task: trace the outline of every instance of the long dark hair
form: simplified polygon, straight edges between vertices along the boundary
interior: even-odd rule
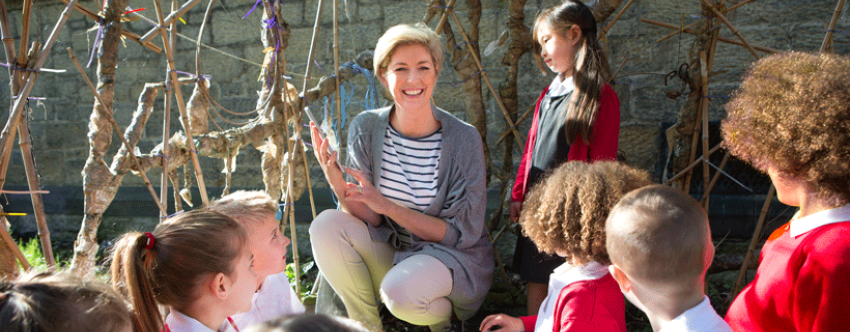
[[[579,48],[576,53],[575,66],[573,73],[575,90],[567,104],[568,110],[565,122],[567,143],[571,145],[575,143],[576,137],[580,135],[585,144],[589,144],[592,138],[592,132],[599,112],[601,101],[601,92],[606,82],[610,77],[610,71],[606,57],[602,51],[597,38],[597,23],[591,11],[585,4],[578,0],[568,0],[561,4],[547,9],[540,13],[535,21],[533,35],[536,54],[535,59],[538,66],[545,74],[548,70],[539,55],[542,46],[538,43],[538,29],[544,24],[549,25],[553,31],[565,35],[574,24],[581,29],[582,37]]]

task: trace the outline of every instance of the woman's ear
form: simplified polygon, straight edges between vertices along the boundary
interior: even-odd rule
[[[388,88],[388,83],[386,77],[386,70],[388,69],[383,69],[379,68],[376,72],[377,76],[379,79],[379,80],[384,87],[384,88]]]

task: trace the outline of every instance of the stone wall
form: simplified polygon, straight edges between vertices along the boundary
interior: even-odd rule
[[[660,140],[662,123],[673,123],[685,99],[671,100],[664,96],[663,74],[685,62],[694,37],[690,35],[677,36],[660,43],[655,42],[672,30],[641,23],[639,19],[651,19],[677,25],[691,23],[701,19],[699,2],[695,0],[635,1],[604,39],[613,71],[625,61],[614,86],[621,101],[622,119],[620,145],[629,163],[653,171],[661,159]],[[87,61],[96,32],[92,21],[75,12],[71,16],[45,64],[46,68],[67,69],[66,73],[42,73],[31,97],[46,97],[46,101],[31,101],[30,123],[36,160],[43,186],[81,187],[81,171],[88,154],[86,135],[93,97],[64,50],[71,46],[82,61]],[[202,48],[202,71],[212,76],[211,93],[223,105],[232,111],[247,112],[256,104],[259,70],[263,48],[259,40],[260,22],[258,11],[243,19],[253,5],[253,0],[230,0],[217,2],[202,42],[213,48]],[[836,1],[762,0],[745,6],[728,15],[729,19],[751,43],[781,50],[815,51],[819,49]],[[422,20],[427,1],[373,0],[340,0],[340,61],[345,63],[364,50],[371,49],[382,32],[395,24]],[[165,58],[128,39],[120,50],[114,109],[116,119],[122,128],[128,125],[143,83],[164,80]],[[295,86],[301,88],[318,0],[283,0],[282,15],[290,25],[291,35],[286,54],[288,74]],[[722,103],[738,84],[743,72],[754,59],[743,47],[719,43],[709,92],[720,97],[711,99],[710,118],[715,121],[723,117]],[[508,17],[507,0],[484,0],[479,43],[482,50],[502,34]],[[533,64],[532,55],[523,56],[520,80],[520,113],[532,105],[538,94],[551,78],[540,73]],[[448,62],[442,71],[435,95],[436,104],[463,117],[463,98],[456,86],[460,80]],[[260,153],[252,147],[241,149],[233,182],[234,187],[261,188]],[[315,77],[333,69],[331,1],[324,1],[325,5],[315,60],[321,67],[313,71]],[[36,5],[31,40],[45,40],[64,5],[51,1],[38,1]],[[488,142],[493,145],[505,127],[501,114],[486,85],[482,84],[490,122]],[[161,141],[163,111],[157,109],[151,117],[138,148],[145,153]],[[506,75],[501,59],[506,49],[502,47],[491,54],[482,56],[485,69],[497,90]],[[179,33],[190,38],[197,37],[206,3],[202,2],[183,16],[186,24],[178,24]],[[850,53],[850,23],[846,7],[841,15],[834,38],[836,53]],[[194,72],[194,42],[181,37],[178,43],[177,66],[179,70]],[[215,187],[224,185],[221,160],[201,158],[207,186]],[[26,185],[20,152],[16,151],[12,157],[6,187]],[[531,25],[538,9],[554,4],[554,0],[527,1],[526,24]],[[14,36],[20,33],[20,3],[10,9]],[[139,20],[125,24],[127,29],[143,35],[152,25]],[[367,80],[360,75],[352,80],[356,97],[362,100]],[[464,25],[467,12],[466,1],[458,1],[456,12]],[[139,177],[127,176],[123,186],[131,187],[143,185]],[[9,89],[3,88],[0,93],[0,105],[10,105]],[[314,186],[323,187],[320,171],[313,164]],[[364,108],[355,104],[348,109],[349,119]],[[176,106],[172,111],[172,130],[179,127]],[[727,27],[722,27],[720,36],[736,39]],[[85,0],[79,3],[94,9],[100,1]],[[120,142],[115,135],[109,155],[118,149]],[[159,183],[158,170],[148,175],[153,183]],[[0,86],[7,87],[6,75],[0,75]],[[152,7],[142,15],[156,17]],[[86,72],[95,78],[95,64]],[[491,146],[496,161],[500,148]],[[526,121],[520,131],[525,134],[530,121]],[[191,92],[190,87],[183,87],[184,97]],[[65,211],[66,214],[82,214],[78,211]]]

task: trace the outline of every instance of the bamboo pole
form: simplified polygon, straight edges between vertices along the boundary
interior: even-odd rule
[[[200,166],[192,134],[190,130],[191,126],[189,122],[181,90],[178,85],[173,88],[176,100],[181,116],[181,123],[186,136],[186,145],[190,151],[189,151],[193,164],[203,205],[207,205],[209,201],[207,194],[202,172]],[[178,80],[175,70],[173,49],[170,47],[165,27],[165,22],[162,15],[162,9],[159,0],[153,0],[156,10],[160,26],[159,28],[163,41],[163,46],[166,54],[168,66],[171,68],[168,73],[171,77],[171,82],[177,82]]]
[[[309,83],[313,60],[316,42],[318,35],[321,17],[323,8],[322,9],[323,0],[318,0],[317,11],[310,44],[308,54],[308,58],[306,66],[306,71],[301,94],[301,101],[299,105],[299,110],[304,108],[306,105],[306,101],[304,97],[306,93]],[[338,85],[336,88],[338,89]]]
[[[183,15],[189,10],[197,4],[201,0],[189,0],[181,6],[178,10],[171,12],[164,20],[161,16],[161,12],[157,13],[159,17],[159,23],[160,27],[156,27],[152,28],[140,38],[139,37],[139,42],[143,44],[150,43],[153,38],[155,38],[158,31],[162,27],[170,25],[178,18]],[[140,14],[134,13],[140,16]]]
[[[27,64],[28,41],[32,12],[31,14],[33,0],[25,0],[23,4],[21,21],[21,33],[19,45],[19,52],[16,58],[16,66],[19,68],[25,68]],[[23,72],[16,70],[13,76],[13,89],[18,93],[20,84],[22,80]]]
[[[734,299],[738,293],[746,276],[749,264],[749,262],[752,258],[755,247],[759,241],[766,216],[775,193],[775,188],[772,183],[769,189],[764,203],[754,232],[749,246],[734,284],[730,292],[730,299]]]
[[[435,31],[437,35],[440,35],[444,26],[447,22],[448,16],[454,5],[456,1],[457,0],[450,0],[443,13],[437,27]]]
[[[820,49],[820,53],[825,53],[832,45],[832,41],[833,31],[838,20],[840,16],[845,0],[839,0],[834,11],[832,18],[828,27],[824,41]]]
[[[19,125],[19,144],[21,151],[26,175],[29,188],[32,192],[30,193],[34,213],[43,254],[46,263],[49,268],[55,266],[55,262],[49,230],[44,209],[44,204],[41,193],[37,192],[40,188],[38,175],[35,166],[32,151],[31,137],[26,125],[27,119],[25,115]]]
[[[534,111],[536,105],[531,105],[520,117],[516,122],[516,126],[518,126],[525,121],[528,116],[529,115],[530,115],[532,111]],[[512,133],[513,132],[509,129],[503,132],[500,136],[496,143],[496,145],[500,144],[508,135]]]
[[[0,1],[0,34],[2,37],[3,44],[6,57],[6,63],[11,66],[15,61],[15,53],[14,37],[11,33],[11,28],[8,20],[8,16],[6,8],[5,1]],[[10,79],[14,74],[14,69],[8,68]]]
[[[709,140],[708,128],[709,124],[708,108],[709,104],[708,100],[709,86],[709,67],[706,53],[703,49],[700,53],[702,88],[703,93],[701,98],[702,134],[702,142],[703,162],[702,166],[703,180],[703,185],[704,191],[710,181],[709,158]]]
[[[458,27],[466,43],[469,54],[471,55],[479,69],[482,77],[487,85],[503,114],[520,146],[525,146],[524,140],[518,131],[498,92],[494,88],[491,83],[486,72],[465,31],[451,7],[448,10]]]
[[[337,121],[342,121],[341,112],[341,101],[339,85],[340,85],[339,74],[339,52],[338,54],[339,46],[338,19],[338,0],[333,0],[333,50],[335,74],[335,83],[336,87],[335,92],[336,107],[335,108]],[[340,128],[344,127],[344,123],[340,123]]]
[[[700,0],[709,10],[713,12],[715,16],[723,22],[740,40],[752,55],[753,55],[758,61],[759,57],[755,50],[747,41],[735,27],[727,20],[723,13],[719,12],[715,7],[706,0]]]
[[[150,42],[141,42],[141,37],[133,32],[126,30],[122,30],[121,33],[122,36],[137,42],[142,46],[147,48],[159,54],[162,52],[162,49]],[[100,22],[100,16],[96,13],[81,5],[81,4],[77,4],[73,7],[78,11],[90,19],[96,22]],[[59,0],[66,4],[68,4],[71,0]]]
[[[151,183],[147,177],[146,173],[139,162],[138,157],[135,155],[134,146],[129,143],[112,115],[112,110],[107,110],[101,114],[105,115],[120,139],[126,148],[128,153],[133,161],[148,190],[154,199],[162,215],[167,215],[165,208],[164,208],[160,199],[153,188]],[[72,49],[68,46],[67,50],[71,59],[80,72],[95,97],[101,105],[107,105],[101,98],[96,89],[93,85],[75,56]]]
[[[26,105],[29,94],[32,90],[38,76],[38,72],[49,54],[54,43],[62,29],[70,14],[71,9],[77,0],[70,0],[70,4],[64,9],[46,42],[42,48],[36,61],[33,67],[35,72],[27,78],[26,83],[14,103],[7,122],[0,136],[0,156],[3,156],[0,160],[0,189],[5,183],[5,176],[8,169],[13,142],[24,105]]]
[[[680,30],[682,27],[674,25],[653,20],[649,19],[641,19],[641,22],[666,28],[674,30]],[[781,53],[782,51],[770,48],[757,45],[751,45],[754,49],[763,52],[772,54],[777,53]],[[730,39],[723,37],[718,37],[718,41],[722,42],[741,46],[745,46],[742,42],[735,40]],[[691,29],[684,29],[684,32],[694,35],[699,35],[699,33]]]
[[[694,161],[676,175],[669,179],[663,184],[668,185],[669,185],[674,181],[687,174],[689,174],[689,171],[695,167],[696,166],[702,163],[701,159]],[[718,145],[713,148],[709,151],[709,155],[715,152],[722,147],[719,143]]]
[[[634,1],[635,0],[629,0],[623,7],[623,8],[609,23],[603,30],[602,28],[602,35],[606,34],[613,26],[625,12],[631,5]]]
[[[716,172],[714,177],[713,177],[708,185],[705,190],[701,202],[704,208],[708,210],[709,195],[711,191],[722,174],[723,173],[719,170],[723,170],[730,156],[729,152],[727,151],[724,156],[718,168],[718,172]]]
[[[0,216],[0,236],[5,243],[11,248],[13,255],[18,259],[22,266],[25,271],[31,268],[30,264],[17,245],[14,240],[8,232],[5,226],[7,223],[5,216]]]
[[[698,22],[694,22],[682,28],[681,29],[677,28],[678,31],[673,32],[667,35],[656,41],[657,44],[663,41],[673,37],[685,31],[684,30],[690,29],[694,27],[700,23]],[[727,8],[729,9],[721,10],[724,14],[728,13],[746,4],[756,1],[757,0],[746,0]]]

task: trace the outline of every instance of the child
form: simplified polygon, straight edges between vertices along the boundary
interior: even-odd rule
[[[677,189],[661,185],[656,185],[636,190],[624,196],[611,212],[606,223],[607,247],[612,264],[609,269],[630,302],[646,313],[649,318],[653,331],[732,331],[713,309],[704,293],[704,278],[714,254],[707,214],[694,199]]]
[[[248,242],[254,257],[254,268],[257,274],[256,280],[260,289],[253,297],[251,311],[232,316],[221,325],[219,332],[230,331],[236,332],[238,328],[243,328],[288,314],[299,314],[304,312],[305,308],[291,288],[285,271],[286,265],[286,248],[291,241],[279,231],[280,224],[276,217],[278,206],[269,195],[261,191],[237,191],[211,203],[209,209],[231,217],[243,226],[248,236]]]
[[[107,285],[94,281],[84,281],[69,273],[35,272],[20,277],[14,282],[0,281],[0,326],[4,332],[50,332],[54,331],[71,332],[103,331],[110,332],[132,332],[131,316],[132,310],[128,302]]]
[[[782,203],[800,208],[797,216],[769,237],[761,252],[760,264],[754,280],[740,292],[727,312],[726,320],[735,331],[850,331],[850,259],[850,185],[850,56],[792,52],[763,58],[750,69],[735,96],[726,107],[728,115],[722,124],[723,144],[732,154],[751,163],[754,167],[768,174]]]
[[[123,235],[113,248],[112,257],[112,285],[130,299],[135,311],[134,324],[135,332],[184,332],[215,331],[228,316],[251,310],[251,298],[257,289],[252,257],[244,229],[230,217],[203,209],[178,214],[158,225],[153,232],[133,232]],[[170,306],[170,313],[163,324],[158,304]]]
[[[578,0],[569,0],[560,5],[545,10],[536,19],[533,31],[535,46],[541,56],[536,58],[538,66],[545,73],[545,66],[558,75],[539,97],[523,155],[512,192],[510,212],[512,222],[518,221],[526,192],[543,177],[545,173],[567,161],[580,161],[615,160],[618,146],[620,120],[619,101],[617,95],[607,83],[610,75],[607,61],[597,41],[597,23],[588,7]],[[519,271],[522,280],[528,282],[528,315],[534,315],[547,293],[548,275],[558,266],[564,262],[562,258],[539,253],[529,238],[519,237],[514,258],[514,269]]]
[[[356,322],[352,320],[338,317],[321,314],[302,314],[293,316],[284,316],[271,321],[256,325],[245,332],[366,332],[367,330]]]
[[[551,274],[548,294],[536,316],[516,318],[500,314],[486,317],[480,327],[481,331],[527,332],[604,331],[625,332],[625,303],[615,281],[609,274],[607,266],[609,261],[605,245],[605,220],[609,211],[619,198],[629,191],[651,183],[650,177],[646,172],[615,162],[600,162],[592,164],[577,161],[568,162],[554,170],[543,182],[532,190],[520,220],[524,231],[544,253],[556,253],[566,261]]]

